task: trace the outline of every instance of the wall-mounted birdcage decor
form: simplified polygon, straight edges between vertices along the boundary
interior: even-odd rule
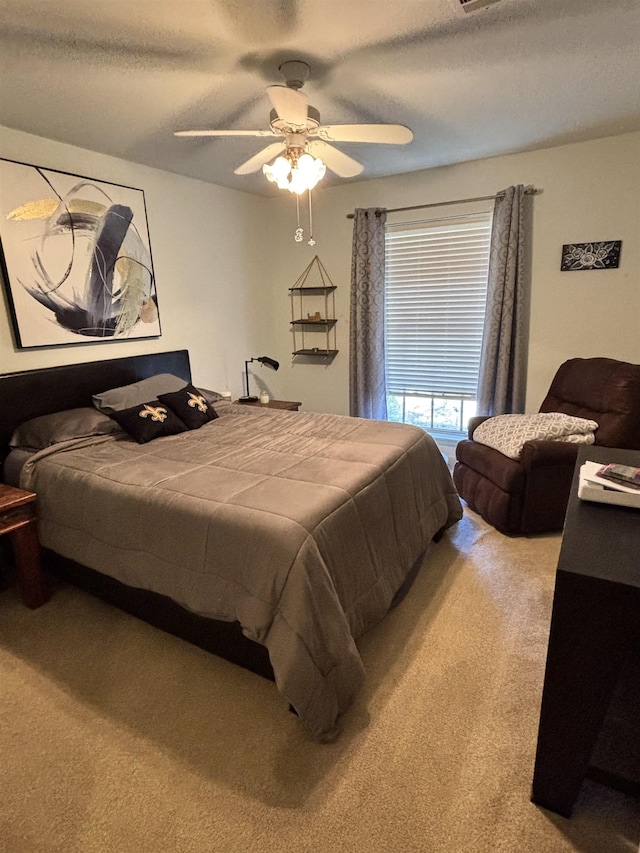
[[[335,286],[317,254],[289,290],[291,301],[291,326],[293,337],[293,356],[306,356],[314,358],[333,359],[338,352],[336,347]]]

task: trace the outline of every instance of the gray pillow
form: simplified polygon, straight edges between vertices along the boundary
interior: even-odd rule
[[[37,417],[23,423],[14,432],[10,440],[10,446],[38,450],[63,441],[95,435],[103,435],[121,431],[118,424],[102,413],[90,407],[82,407]]]
[[[171,374],[158,374],[128,385],[115,388],[92,396],[94,406],[102,413],[109,415],[117,411],[122,411],[156,399],[159,395],[180,390],[187,385],[187,381]]]
[[[212,404],[223,401],[225,399],[223,395],[218,392],[211,390],[207,389],[199,388],[200,393],[204,396],[207,402],[212,405]]]

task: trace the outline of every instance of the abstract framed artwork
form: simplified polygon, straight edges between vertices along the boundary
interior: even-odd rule
[[[156,337],[161,336],[161,330],[144,195],[142,190],[0,158],[0,260],[18,347],[23,348]]]
[[[602,241],[596,242],[568,244],[562,246],[561,271],[601,270],[618,268],[619,264],[622,241]]]

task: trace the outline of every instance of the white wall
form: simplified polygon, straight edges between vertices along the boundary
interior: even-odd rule
[[[536,411],[559,364],[569,357],[607,356],[640,363],[640,133],[633,133],[583,143],[476,161],[394,177],[317,189],[314,200],[314,247],[294,243],[295,206],[289,196],[272,202],[272,242],[280,254],[273,281],[273,322],[286,338],[290,313],[287,290],[316,252],[336,284],[339,354],[331,366],[283,363],[282,392],[287,399],[303,400],[305,409],[348,412],[348,318],[352,222],[344,217],[356,207],[398,207],[492,194],[512,184],[533,185],[543,191],[532,200],[531,315],[527,402],[527,411]],[[607,271],[560,272],[561,247],[564,243],[622,239],[621,268]],[[418,214],[425,217],[460,211],[460,206]]]
[[[272,331],[261,322],[270,300],[270,294],[260,283],[263,274],[265,199],[192,180],[5,128],[0,128],[0,156],[6,158],[129,186],[144,190],[163,335],[153,339],[95,343],[35,349],[18,349],[13,341],[5,292],[0,299],[0,373],[49,366],[185,348],[190,352],[194,380],[205,387],[241,393],[244,360],[270,344]]]

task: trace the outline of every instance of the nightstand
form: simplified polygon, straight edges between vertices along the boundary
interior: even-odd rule
[[[258,400],[247,403],[242,403],[241,405],[265,408],[293,411],[297,411],[302,404],[298,402],[271,399],[268,403],[262,403]]]
[[[40,556],[40,546],[37,538],[35,504],[37,494],[0,483],[0,535],[10,534],[16,566],[18,582],[24,604],[28,607],[34,609],[45,603],[49,597],[46,580],[42,570]]]

